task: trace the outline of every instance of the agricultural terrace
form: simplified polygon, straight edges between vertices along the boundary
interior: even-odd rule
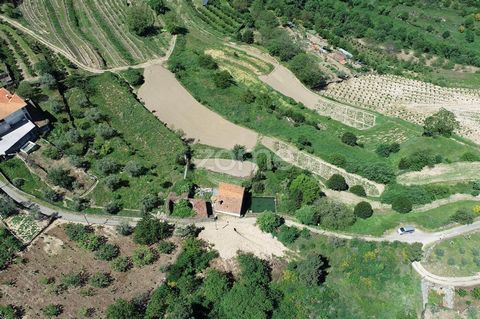
[[[169,61],[169,67],[176,74],[177,78],[198,102],[235,123],[252,129],[262,135],[277,138],[336,166],[344,168],[347,172],[356,174],[379,183],[388,183],[398,171],[398,164],[403,157],[407,157],[420,150],[431,149],[433,154],[439,154],[446,161],[457,162],[465,152],[479,153],[474,147],[444,137],[432,138],[422,136],[423,130],[421,126],[396,118],[390,118],[380,114],[376,115],[376,125],[368,129],[360,130],[323,116],[288,97],[279,93],[258,79],[259,70],[250,63],[243,65],[232,63],[228,57],[230,48],[226,50],[221,46],[207,45],[211,39],[202,32],[192,32],[184,36],[178,37],[175,49]],[[379,156],[375,150],[382,143],[400,143],[400,151],[387,157]],[[342,142],[341,138],[348,131],[358,137],[357,145],[351,146]]]
[[[187,0],[186,2],[191,15],[195,20],[197,25],[207,27],[212,32],[218,35],[234,35],[241,27],[245,23],[244,18],[239,11],[231,7],[227,1],[223,0],[218,0],[208,1],[208,5],[203,5],[203,0]]]
[[[480,180],[480,162],[458,162],[456,163],[435,165],[433,168],[427,167],[418,172],[408,172],[397,177],[397,181],[402,184],[411,185],[427,184],[443,182],[450,182],[448,183],[467,181],[473,181]]]
[[[424,119],[441,108],[447,109],[453,112],[461,123],[460,135],[480,143],[480,112],[478,108],[480,101],[480,90],[456,88],[446,88],[424,82],[391,75],[366,75],[335,84],[330,84],[322,94],[338,101],[360,107],[373,110],[386,115],[400,118],[416,124],[422,124]]]
[[[27,0],[22,3],[21,8],[26,26],[40,34],[46,40],[65,50],[82,63],[95,68],[114,67],[141,63],[164,55],[170,39],[170,35],[159,30],[155,34],[144,37],[140,37],[131,32],[126,23],[129,8],[127,1],[117,0],[108,0],[104,1],[94,0],[77,1],[71,0]],[[157,24],[160,30],[161,23],[158,17]]]
[[[31,213],[27,212],[21,212],[10,217],[5,220],[6,225],[8,225],[10,231],[14,233],[16,237],[20,239],[23,243],[28,244],[49,224],[49,220],[37,220]]]
[[[430,247],[427,251],[424,258],[423,265],[426,269],[436,275],[453,277],[470,276],[477,275],[480,270],[480,233],[476,232],[452,238],[440,242]]]

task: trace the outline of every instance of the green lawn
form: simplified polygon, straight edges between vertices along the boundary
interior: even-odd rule
[[[477,232],[456,237],[440,242],[429,249],[422,263],[426,269],[437,275],[444,276],[471,276],[480,272],[480,233]]]
[[[427,230],[432,231],[436,230],[444,226],[451,224],[450,217],[459,209],[463,208],[470,209],[474,206],[479,204],[479,202],[473,201],[462,201],[450,204],[449,204],[430,210],[422,212],[413,212],[405,214],[395,213],[397,212],[380,213],[376,213],[371,217],[367,219],[358,219],[355,224],[350,227],[346,230],[348,232],[378,236],[382,235],[386,231],[398,227],[399,225],[412,224]]]

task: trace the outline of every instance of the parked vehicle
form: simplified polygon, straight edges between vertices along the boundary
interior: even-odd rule
[[[398,233],[401,235],[415,232],[415,228],[412,226],[403,226],[398,229]]]

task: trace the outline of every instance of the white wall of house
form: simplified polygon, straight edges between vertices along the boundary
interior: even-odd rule
[[[28,119],[28,113],[25,108],[23,108],[11,114],[6,118],[4,120],[0,121],[0,135],[2,135],[8,132],[11,128],[11,127],[20,122],[26,119]]]

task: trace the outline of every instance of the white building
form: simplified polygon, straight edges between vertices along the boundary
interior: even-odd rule
[[[0,88],[0,157],[16,154],[23,146],[35,138],[37,126],[33,123],[27,108],[28,107],[28,103],[18,96],[9,92],[9,91],[4,88]]]

